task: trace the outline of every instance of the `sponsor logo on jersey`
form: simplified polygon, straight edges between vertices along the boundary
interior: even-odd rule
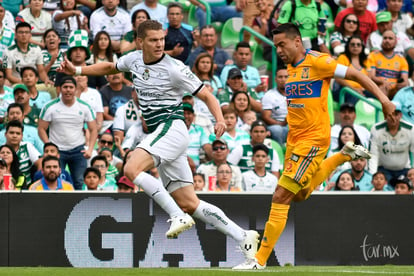
[[[299,98],[317,98],[321,96],[322,80],[317,80],[319,81],[304,81],[290,82],[286,84],[285,89],[287,96],[288,99]]]

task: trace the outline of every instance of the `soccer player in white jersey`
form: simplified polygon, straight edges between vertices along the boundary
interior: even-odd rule
[[[222,210],[215,206],[198,199],[194,191],[192,174],[187,159],[186,152],[189,141],[188,131],[184,122],[182,103],[182,98],[184,91],[190,91],[205,102],[216,119],[215,132],[218,138],[224,133],[226,127],[220,108],[214,97],[197,77],[182,62],[170,57],[164,53],[164,38],[165,34],[160,23],[154,20],[149,20],[140,24],[137,31],[137,42],[141,47],[142,51],[135,51],[122,57],[115,63],[104,62],[88,66],[76,67],[66,59],[58,70],[67,74],[102,75],[114,74],[120,71],[127,71],[132,73],[134,85],[138,94],[140,108],[150,133],[137,147],[125,167],[125,174],[135,185],[139,186],[170,215],[171,226],[165,235],[169,238],[173,238],[193,225],[194,221],[189,214],[214,227],[238,242],[246,258],[251,258],[256,252],[259,234],[255,231],[246,231],[229,219]],[[146,172],[154,167],[158,167],[163,184]]]

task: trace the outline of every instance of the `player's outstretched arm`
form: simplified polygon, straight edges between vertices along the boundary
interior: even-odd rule
[[[205,102],[213,116],[215,117],[216,121],[215,127],[214,128],[217,139],[218,138],[222,136],[226,129],[226,125],[222,114],[221,109],[217,100],[208,90],[208,88],[204,86],[196,95],[199,98]]]
[[[348,67],[345,78],[349,80],[352,80],[357,82],[361,84],[366,90],[370,92],[381,102],[383,110],[384,116],[385,118],[389,117],[394,113],[395,109],[395,105],[391,103],[391,102],[388,98],[378,87],[369,77],[350,67]]]
[[[61,64],[57,69],[57,73],[58,72],[64,73],[68,75],[73,75],[78,74],[92,76],[100,76],[114,74],[120,72],[115,68],[115,63],[109,62],[102,62],[100,63],[87,66],[75,66],[68,60],[66,56],[65,56],[64,60]]]

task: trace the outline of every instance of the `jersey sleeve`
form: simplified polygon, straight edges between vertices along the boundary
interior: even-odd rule
[[[237,166],[242,156],[243,152],[243,147],[241,146],[237,146],[237,147],[233,149],[230,153],[227,158],[227,161],[232,164]]]
[[[134,59],[132,56],[134,52],[131,53],[123,56],[122,56],[117,60],[116,65],[116,69],[119,71],[125,72],[129,72],[131,62],[135,60]]]
[[[176,69],[170,70],[170,74],[172,82],[173,83],[183,91],[187,91],[194,95],[200,90],[203,84],[198,78],[190,69],[188,66],[184,65],[181,61],[170,58],[175,65],[176,65]]]
[[[401,57],[401,66],[400,70],[401,74],[408,74],[409,69],[407,60],[403,57]]]
[[[39,115],[39,118],[45,121],[50,122],[52,121],[52,113],[48,105],[45,105],[42,109]]]
[[[35,148],[33,144],[28,142],[27,144],[27,148],[29,155],[30,161],[33,163],[37,161],[41,155],[39,151]]]
[[[318,77],[321,79],[331,78],[334,77],[335,72],[338,65],[337,61],[328,55],[321,55],[319,58],[315,59],[315,61],[312,68],[316,68],[318,73]]]
[[[95,120],[96,116],[94,112],[91,107],[87,104],[85,104],[85,120],[86,122],[90,122],[94,120]]]

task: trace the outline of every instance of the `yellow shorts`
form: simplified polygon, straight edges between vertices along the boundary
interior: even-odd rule
[[[329,149],[329,145],[325,147],[318,147],[305,142],[303,143],[299,143],[294,146],[287,144],[286,149],[284,170],[281,178],[278,184],[293,193],[296,194],[302,189],[307,187],[310,183],[314,174],[316,173],[321,163],[325,157]],[[294,181],[282,181],[286,177]]]

